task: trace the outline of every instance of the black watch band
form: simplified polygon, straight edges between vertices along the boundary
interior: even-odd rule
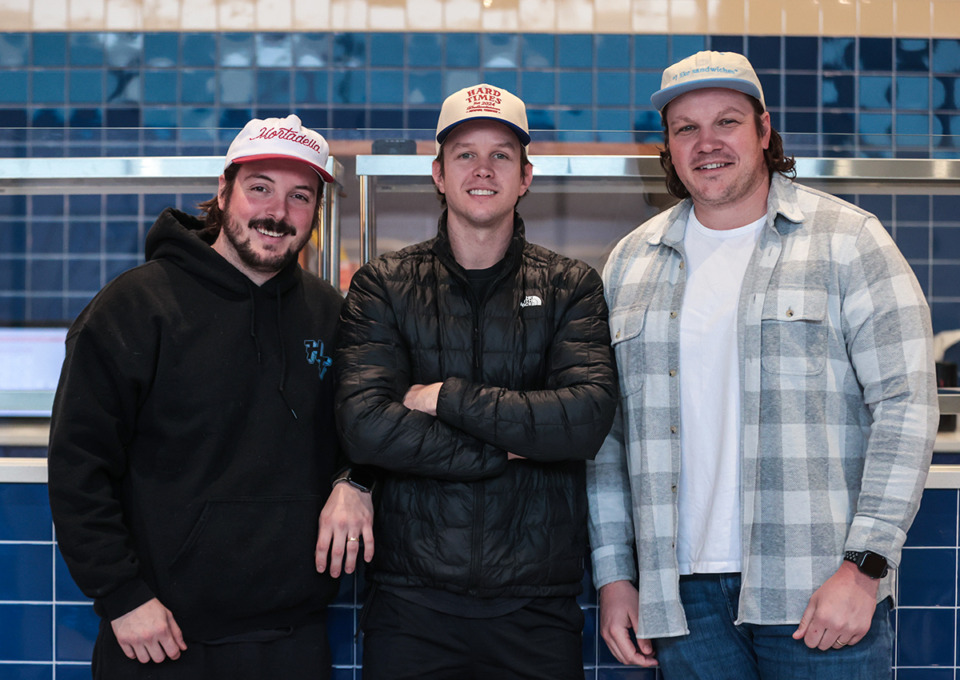
[[[872,579],[880,579],[887,575],[888,571],[888,566],[886,558],[878,554],[871,551],[846,551],[844,554],[844,560],[854,563],[861,572]]]
[[[376,485],[377,480],[375,476],[366,472],[363,468],[346,468],[333,479],[332,487],[341,482],[345,482],[363,492],[372,493]]]

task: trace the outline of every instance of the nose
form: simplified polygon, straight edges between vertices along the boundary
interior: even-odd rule
[[[705,153],[715,151],[721,147],[722,143],[719,137],[711,126],[704,126],[700,131],[697,140],[697,150]]]
[[[276,191],[268,200],[266,206],[266,216],[278,222],[282,221],[286,214],[287,210],[287,206],[285,196]]]
[[[493,169],[488,159],[484,158],[479,158],[476,166],[474,170],[475,175],[479,178],[490,178],[493,174]]]

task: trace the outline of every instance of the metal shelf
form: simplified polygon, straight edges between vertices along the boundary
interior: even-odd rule
[[[797,179],[809,186],[840,194],[950,194],[960,192],[960,159],[887,159],[797,158]],[[535,186],[538,192],[601,193],[641,192],[651,194],[667,194],[658,156],[530,156],[534,168]],[[360,182],[360,240],[361,258],[364,262],[376,255],[376,220],[375,197],[377,192],[434,192],[431,171],[433,157],[425,155],[357,155],[356,172]]]

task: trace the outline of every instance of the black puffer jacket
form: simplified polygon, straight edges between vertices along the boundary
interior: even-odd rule
[[[521,218],[515,217],[515,235],[485,300],[478,300],[450,249],[444,215],[437,238],[373,260],[355,275],[343,309],[338,357],[338,422],[346,452],[354,462],[376,465],[385,470],[375,520],[376,551],[372,579],[393,586],[426,586],[479,597],[573,595],[580,590],[586,544],[585,460],[594,457],[611,425],[617,398],[617,383],[601,281],[594,269],[524,241]],[[410,385],[442,382],[436,417],[405,408],[401,402]],[[507,451],[528,459],[508,461]]]

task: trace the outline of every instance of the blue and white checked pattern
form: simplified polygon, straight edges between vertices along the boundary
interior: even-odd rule
[[[769,195],[767,221],[742,284],[738,316],[742,385],[742,446],[743,582],[739,620],[764,624],[797,623],[813,591],[838,569],[844,550],[870,549],[884,555],[895,566],[919,502],[931,458],[938,417],[928,308],[914,275],[877,218],[833,196],[806,188],[775,174]],[[603,274],[621,380],[621,409],[610,435],[588,472],[595,585],[599,587],[614,580],[639,578],[640,616],[638,636],[647,638],[685,634],[686,625],[677,589],[676,534],[676,490],[680,472],[679,312],[684,292],[683,232],[691,205],[689,200],[647,222],[620,242],[610,258]],[[894,571],[880,586],[880,598],[892,594]]]

